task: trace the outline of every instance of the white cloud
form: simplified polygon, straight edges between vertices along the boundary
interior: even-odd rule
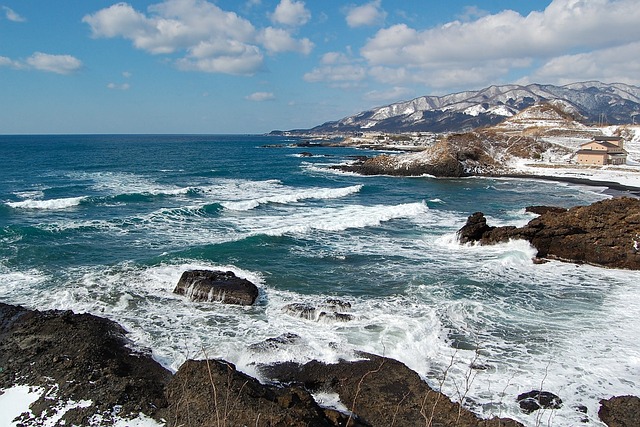
[[[22,66],[20,63],[9,58],[8,57],[0,56],[0,67],[2,67],[21,68]]]
[[[186,57],[178,60],[176,63],[179,69],[187,71],[197,71],[213,73],[222,73],[236,75],[251,75],[258,71],[263,65],[263,56],[258,47],[249,45],[234,41],[225,41],[221,43],[215,43],[203,42],[191,49],[190,54]]]
[[[360,82],[364,81],[367,76],[367,71],[365,67],[354,64],[345,64],[343,65],[338,65],[318,67],[307,73],[303,77],[305,81],[314,83],[317,82],[324,82],[333,87],[337,87],[346,88],[358,86]]]
[[[182,53],[183,57],[174,61],[179,69],[196,71],[242,75],[252,75],[263,68],[264,56],[260,44],[270,53],[277,53],[291,51],[308,54],[314,46],[308,39],[297,40],[284,30],[277,30],[270,27],[260,31],[255,28],[252,23],[233,12],[225,11],[216,5],[205,0],[167,0],[149,6],[146,13],[135,10],[132,6],[126,3],[118,3],[83,17],[82,21],[90,26],[93,37],[115,38],[120,37],[130,40],[136,48],[143,50],[152,54],[167,54]],[[298,3],[291,3],[291,7],[295,10]],[[285,12],[281,12],[283,19],[287,16]]]
[[[609,82],[618,82],[636,85],[640,85],[640,62],[629,58],[640,58],[640,42],[636,42],[625,45],[584,53],[560,56],[551,59],[541,66],[529,79],[537,81],[553,82],[559,84],[566,84],[577,81],[599,80]]]
[[[26,22],[26,19],[7,6],[2,6],[2,10],[4,11],[6,19],[13,22]]]
[[[267,27],[259,35],[258,39],[269,53],[275,53],[286,52],[288,51],[301,53],[307,55],[311,52],[314,46],[310,40],[306,38],[299,40],[293,38],[288,31],[279,28]]]
[[[311,14],[306,7],[304,1],[286,0],[281,0],[271,17],[272,22],[279,24],[290,26],[300,26],[306,24],[311,17]]]
[[[271,100],[275,100],[275,96],[273,93],[269,92],[256,92],[252,94],[245,97],[245,99],[252,101],[259,102]]]
[[[107,88],[109,89],[116,90],[126,90],[130,89],[130,85],[129,83],[125,83],[119,84],[111,82],[112,83],[107,84]]]
[[[353,28],[357,27],[366,26],[379,25],[383,23],[386,18],[387,14],[381,7],[381,0],[375,0],[371,2],[360,6],[353,6],[348,9],[346,19],[348,26]]]
[[[479,18],[489,15],[489,12],[481,9],[476,6],[465,6],[463,13],[457,17],[463,21],[468,21]]]
[[[367,78],[367,69],[360,61],[340,52],[326,52],[321,59],[321,66],[314,69],[303,76],[304,80],[311,83],[316,83],[320,82],[327,83],[329,86],[334,87],[347,89],[361,86],[363,81]]]
[[[533,62],[542,62],[547,64],[539,75],[549,75],[551,68],[559,70],[559,63],[594,57],[589,52],[620,47],[640,40],[640,9],[636,0],[553,0],[543,12],[535,11],[523,16],[513,11],[507,10],[491,15],[486,15],[469,22],[454,21],[441,26],[423,30],[417,30],[405,24],[399,24],[379,30],[361,49],[361,54],[372,68],[372,75],[377,79],[398,85],[422,81],[431,86],[448,85],[455,81],[456,86],[485,83],[502,77],[513,71],[527,67]],[[627,55],[627,59],[635,68],[640,60],[639,56]],[[472,18],[472,14],[483,15],[483,11],[467,9],[467,18]],[[573,72],[567,66],[564,71],[569,79]],[[575,57],[576,52],[581,52],[582,57]]]
[[[396,101],[411,94],[413,92],[409,89],[404,87],[396,87],[398,86],[385,90],[375,90],[365,93],[363,98],[367,101],[379,102],[384,101]]]
[[[59,74],[70,74],[79,70],[82,66],[82,62],[78,59],[70,55],[54,55],[38,52],[36,52],[26,60],[26,64],[32,68],[42,71],[51,72]]]

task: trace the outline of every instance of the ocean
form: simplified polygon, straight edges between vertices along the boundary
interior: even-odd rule
[[[458,179],[366,177],[334,171],[329,167],[372,152],[353,148],[293,147],[294,138],[250,135],[43,135],[0,137],[0,301],[36,309],[68,309],[107,317],[125,326],[134,345],[151,349],[154,358],[174,371],[188,358],[224,358],[251,375],[258,375],[258,364],[289,360],[293,361],[353,359],[359,349],[400,360],[430,383],[481,416],[513,417],[528,426],[603,426],[596,418],[600,398],[639,393],[640,379],[640,273],[559,262],[533,264],[534,249],[521,240],[485,248],[457,243],[454,235],[472,212],[483,211],[492,225],[523,225],[534,217],[523,210],[528,205],[577,206],[609,197],[599,188],[540,180],[471,178]],[[248,307],[192,302],[172,292],[183,271],[196,268],[229,270],[256,283],[261,291],[256,305]],[[298,303],[320,307],[329,298],[351,303],[352,320],[344,322],[329,318],[300,318],[283,309],[289,304]],[[517,394],[541,388],[561,396],[563,408],[525,415],[517,406]],[[258,343],[287,333],[300,338],[267,350]],[[575,408],[581,405],[588,409],[586,423],[584,414]]]

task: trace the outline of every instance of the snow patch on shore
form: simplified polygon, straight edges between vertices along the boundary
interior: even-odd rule
[[[68,411],[78,408],[88,408],[93,404],[90,400],[72,401],[74,400],[58,401],[57,407],[53,408],[53,412],[47,412],[37,416],[30,410],[30,406],[43,396],[48,400],[54,400],[56,396],[50,396],[51,392],[55,393],[56,387],[48,391],[41,387],[35,387],[27,385],[15,385],[7,389],[0,389],[0,426],[14,426],[25,425],[25,420],[29,420],[28,425],[36,425],[44,427],[51,427],[65,423],[62,419]],[[90,426],[140,427],[162,427],[163,425],[141,413],[134,419],[125,419],[117,416],[118,411],[116,407],[110,416],[94,415],[90,420]]]

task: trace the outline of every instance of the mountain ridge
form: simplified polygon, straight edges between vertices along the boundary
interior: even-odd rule
[[[372,131],[395,133],[406,132],[456,132],[469,131],[478,127],[493,126],[535,104],[543,102],[561,105],[564,110],[581,119],[582,123],[591,123],[626,124],[631,123],[636,115],[640,115],[640,88],[622,83],[604,83],[597,81],[574,82],[563,86],[535,83],[527,85],[510,84],[489,86],[480,90],[459,92],[440,96],[423,96],[374,108],[334,121],[330,121],[306,130],[300,129],[290,131],[287,133],[354,133]]]

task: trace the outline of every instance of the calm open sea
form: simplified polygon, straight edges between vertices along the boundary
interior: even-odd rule
[[[494,225],[521,225],[533,218],[522,209],[528,205],[576,206],[603,199],[602,190],[552,182],[522,180],[368,177],[332,172],[326,167],[368,152],[344,148],[290,148],[286,138],[258,136],[118,136],[0,136],[0,301],[40,309],[69,309],[108,317],[126,326],[134,343],[151,348],[156,359],[174,370],[187,358],[217,357],[227,359],[252,375],[256,364],[279,360],[336,360],[362,350],[399,359],[438,388],[447,369],[443,391],[483,416],[510,416],[528,425],[597,426],[598,400],[616,395],[640,393],[640,273],[561,263],[532,264],[533,248],[521,241],[490,247],[460,246],[454,236],[472,212],[483,211]],[[250,308],[190,302],[172,292],[183,270],[194,268],[226,269],[257,283],[262,293],[257,304]],[[320,304],[328,297],[350,302],[353,321],[307,320],[282,311],[290,303]],[[561,410],[522,415],[514,399],[519,393],[541,388],[558,394],[565,403]],[[285,333],[297,334],[301,339],[266,352],[254,344]],[[587,405],[590,422],[584,424],[576,405]],[[300,156],[301,151],[312,151],[313,157]]]

